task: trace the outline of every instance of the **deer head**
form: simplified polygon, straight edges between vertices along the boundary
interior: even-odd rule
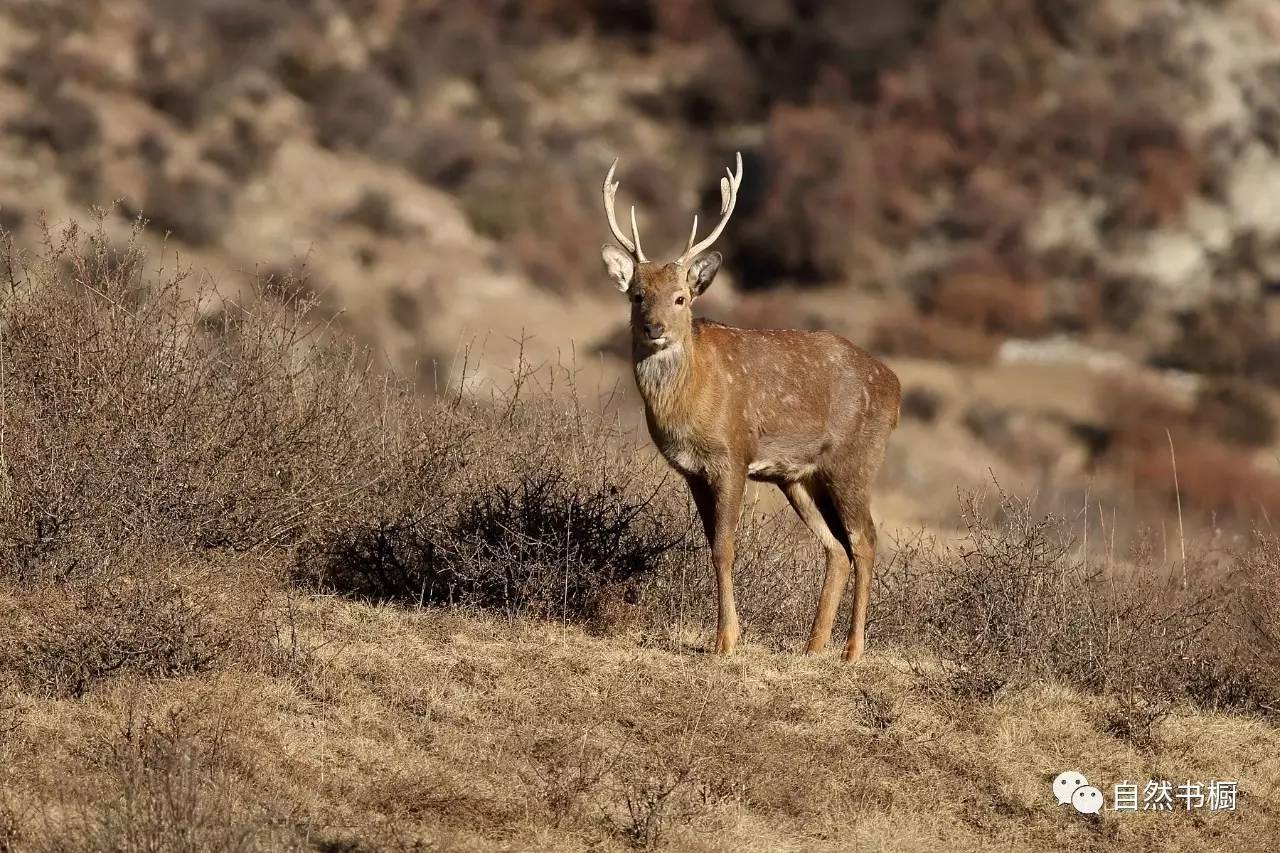
[[[732,214],[742,177],[742,158],[739,152],[736,156],[736,173],[726,168],[726,176],[720,180],[722,203],[720,222],[705,239],[696,242],[698,220],[695,214],[688,243],[683,253],[674,261],[664,264],[651,263],[642,249],[634,207],[630,209],[631,237],[627,236],[619,226],[615,212],[615,198],[619,183],[613,180],[617,164],[615,160],[604,180],[603,191],[605,213],[614,238],[626,251],[610,244],[602,246],[602,257],[608,274],[632,302],[631,325],[633,340],[638,350],[652,352],[682,344],[692,332],[692,304],[711,284],[723,260],[720,252],[708,251],[723,230]]]

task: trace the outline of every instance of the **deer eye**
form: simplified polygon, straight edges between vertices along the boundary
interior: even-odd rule
[[[682,295],[676,297],[675,302],[676,306],[683,306],[686,302],[686,297]]]

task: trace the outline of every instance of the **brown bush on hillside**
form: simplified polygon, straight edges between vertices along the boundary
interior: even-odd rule
[[[368,149],[381,137],[395,115],[397,93],[393,85],[381,74],[371,71],[354,71],[334,68],[320,72],[312,107],[317,140],[323,146],[336,149],[349,148],[360,151]]]
[[[165,713],[140,713],[120,722],[119,730],[102,733],[104,748],[95,757],[95,772],[84,779],[88,801],[121,805],[117,808],[82,808],[64,816],[56,826],[46,826],[41,848],[69,851],[111,850],[215,850],[242,853],[266,849],[281,850],[303,849],[303,839],[277,805],[267,802],[259,787],[251,781],[239,747],[243,732],[223,708],[171,708]]]
[[[507,217],[506,226],[513,228],[510,246],[512,255],[538,285],[556,292],[570,292],[601,282],[600,240],[582,239],[584,235],[608,235],[596,198],[588,196],[585,184],[575,181],[570,171],[548,164],[536,174],[522,173],[514,182],[486,197],[483,215]],[[651,211],[641,232],[649,253],[660,258],[662,229]],[[502,214],[493,213],[494,205],[502,208]]]
[[[1246,371],[1247,375],[1267,384],[1274,388],[1280,388],[1280,341],[1271,340],[1257,342],[1249,348],[1246,363]]]
[[[73,227],[51,237],[51,254],[26,261],[14,274],[22,284],[6,294],[4,339],[8,403],[5,410],[9,472],[0,515],[0,541],[12,546],[35,543],[51,536],[66,542],[110,542],[150,538],[186,547],[306,541],[334,517],[368,504],[397,466],[416,467],[406,445],[370,441],[376,423],[363,420],[368,411],[413,410],[410,401],[387,398],[368,382],[368,367],[338,346],[313,337],[302,305],[260,306],[259,314],[228,306],[220,319],[201,320],[195,297],[184,294],[182,273],[149,274],[136,242],[116,249],[101,231],[84,236]]]
[[[452,192],[461,191],[494,154],[475,126],[462,121],[431,125],[421,130],[406,157],[407,165],[419,179],[428,184]]]
[[[1194,427],[1225,442],[1253,447],[1266,447],[1274,442],[1277,431],[1276,415],[1266,394],[1248,381],[1212,380],[1204,383],[1198,392],[1191,420]]]
[[[1262,348],[1270,338],[1265,322],[1265,314],[1257,306],[1241,301],[1215,301],[1178,315],[1178,335],[1163,351],[1155,353],[1151,360],[1154,365],[1199,373],[1233,376],[1245,375],[1253,360],[1251,356]]]
[[[942,657],[946,685],[968,697],[992,696],[1029,679],[1049,677],[1122,697],[1140,695],[1155,704],[1186,698],[1213,709],[1267,710],[1280,698],[1278,670],[1241,651],[1237,620],[1242,609],[1251,606],[1208,555],[1177,567],[1157,559],[1150,538],[1139,538],[1123,572],[1106,571],[1115,557],[1100,560],[1079,550],[1078,533],[1067,519],[1034,512],[1029,503],[1003,496],[993,517],[976,497],[961,499],[967,534],[961,545],[949,548],[925,539],[909,540],[890,555],[877,580],[877,630]]]
[[[760,113],[765,93],[750,56],[745,53],[737,41],[722,33],[713,37],[705,47],[702,59],[680,92],[682,115],[691,125],[710,128],[750,120]]]
[[[100,122],[94,109],[82,100],[72,95],[55,92],[42,97],[29,111],[10,121],[6,128],[9,132],[34,144],[44,144],[61,157],[78,156],[96,150],[101,138]]]
[[[656,29],[662,35],[677,42],[686,43],[695,42],[706,37],[716,28],[718,16],[712,7],[697,0],[652,0],[653,11]]]
[[[765,145],[769,168],[766,191],[757,210],[749,212],[738,225],[738,250],[744,275],[765,277],[786,273],[803,279],[838,279],[854,260],[853,231],[865,227],[863,217],[871,216],[874,202],[870,152],[859,140],[851,113],[815,108],[778,107],[770,116]]]
[[[391,237],[404,235],[409,229],[399,213],[394,197],[383,189],[370,187],[364,190],[356,202],[342,217],[346,221],[355,223],[378,235]]]
[[[1280,476],[1259,467],[1251,452],[1220,444],[1212,439],[1191,437],[1184,439],[1175,434],[1176,482],[1168,444],[1162,449],[1157,446],[1136,454],[1131,463],[1134,476],[1144,487],[1164,496],[1169,506],[1174,507],[1179,497],[1183,505],[1204,512],[1237,514],[1244,518],[1268,519],[1280,518]]]
[[[295,577],[304,584],[367,599],[416,605],[450,605],[491,609],[513,616],[538,616],[589,622],[601,618],[607,598],[620,588],[636,589],[660,568],[683,556],[696,544],[694,516],[682,485],[653,459],[635,458],[643,449],[602,412],[582,410],[580,401],[524,395],[536,384],[573,383],[572,375],[520,365],[507,396],[492,407],[455,412],[460,432],[451,437],[436,431],[432,441],[458,461],[448,481],[438,483],[434,501],[406,512],[376,516],[367,523],[340,527],[299,561]]]
[[[1097,405],[1106,435],[1097,450],[1116,470],[1127,472],[1135,484],[1166,502],[1171,510],[1180,505],[1195,511],[1257,519],[1275,518],[1280,509],[1280,477],[1258,465],[1252,449],[1273,439],[1276,421],[1268,400],[1249,384],[1223,380],[1205,382],[1192,405],[1182,403],[1153,381],[1117,380],[1098,386]]]
[[[959,272],[942,278],[922,296],[922,310],[927,315],[935,315],[959,326],[999,338],[1011,336],[1033,336],[1042,331],[1046,312],[1043,295],[1039,289],[998,273],[967,273]]]
[[[1116,447],[1145,449],[1163,447],[1167,450],[1167,431],[1179,435],[1184,434],[1189,415],[1188,409],[1167,390],[1154,381],[1119,376],[1099,384],[1096,394],[1096,401],[1101,421],[1111,431],[1113,443]]]
[[[374,54],[372,65],[402,90],[409,92],[423,92],[444,77],[455,76],[471,80],[479,79],[489,64],[502,54],[502,14],[494,5],[483,3],[425,5],[415,4],[404,9],[385,47]],[[517,11],[517,18],[525,17],[527,10]],[[515,41],[516,33],[510,33],[511,41]]]
[[[1123,116],[1117,116],[1109,129],[1102,160],[1108,179],[1107,187],[1114,205],[1112,217],[1117,223],[1139,227],[1157,227],[1177,222],[1188,201],[1199,193],[1203,167],[1178,123],[1160,107],[1144,103],[1134,104]]]
[[[178,239],[196,246],[209,246],[218,244],[229,225],[234,202],[233,187],[226,182],[196,174],[171,177],[160,170],[150,176],[141,210],[134,211],[147,219],[156,230],[169,233]]]
[[[981,330],[967,327],[942,318],[923,314],[913,309],[905,309],[880,318],[873,329],[871,340],[871,349],[884,354],[936,359],[958,363],[985,363],[992,359],[1000,345],[1000,339]]]
[[[24,688],[49,695],[79,697],[106,677],[128,676],[146,678],[180,677],[208,671],[233,663],[259,663],[273,657],[267,610],[273,572],[264,562],[245,557],[210,559],[177,551],[166,553],[119,543],[95,559],[64,543],[71,532],[48,527],[43,538],[20,548],[0,577],[0,608],[6,612],[0,634],[0,669],[13,674]]]

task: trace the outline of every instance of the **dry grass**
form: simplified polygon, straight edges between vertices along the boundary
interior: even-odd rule
[[[3,799],[20,849],[598,849],[779,850],[842,849],[1146,849],[1176,839],[1197,849],[1262,849],[1277,818],[1276,731],[1260,720],[1175,709],[1161,720],[1150,746],[1111,733],[1112,702],[1050,685],[1033,685],[986,704],[958,706],[940,700],[911,672],[910,662],[882,650],[858,668],[748,646],[730,662],[678,651],[680,636],[655,647],[639,636],[598,638],[553,624],[438,612],[418,612],[319,599],[306,604],[296,616],[307,642],[324,645],[309,667],[283,678],[230,670],[207,678],[109,684],[86,700],[50,702],[22,694],[13,698],[5,737],[7,770]],[[1052,805],[1048,783],[1063,768],[1080,769],[1097,782],[1167,777],[1237,778],[1245,792],[1237,814],[1106,815],[1093,821]]]
[[[857,667],[797,656],[819,585],[817,549],[787,515],[743,519],[737,573],[746,649],[728,661],[706,655],[712,582],[685,491],[638,439],[572,389],[572,371],[518,371],[483,403],[463,394],[465,363],[437,402],[424,406],[326,329],[309,303],[230,305],[211,318],[175,272],[153,271],[135,247],[73,230],[48,235],[42,255],[7,260],[0,345],[0,848],[25,850],[746,849],[1146,847],[1176,836],[1204,850],[1260,846],[1279,815],[1276,727],[1279,560],[1274,540],[1177,564],[1140,549],[1127,556],[1084,546],[1074,519],[1044,518],[1016,500],[962,506],[968,537],[954,544],[922,535],[882,546],[868,660]],[[1052,807],[1048,781],[1068,766],[1103,781],[1166,776],[1239,779],[1244,795],[1238,814],[1082,817]]]

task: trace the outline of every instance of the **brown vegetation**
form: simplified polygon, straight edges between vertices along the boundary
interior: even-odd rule
[[[479,233],[512,241],[516,263],[541,286],[563,290],[594,286],[596,261],[582,234],[593,228],[595,178],[609,145],[625,154],[712,164],[731,148],[727,128],[740,126],[762,141],[744,152],[756,186],[743,196],[741,230],[727,241],[729,266],[749,288],[829,281],[876,290],[904,286],[929,303],[938,284],[968,271],[974,258],[1042,304],[1054,279],[1075,281],[1051,313],[1041,306],[1017,334],[1099,331],[1114,324],[1113,310],[1096,310],[1100,289],[1109,304],[1163,310],[1145,274],[1119,275],[1124,245],[1153,227],[1178,228],[1194,198],[1220,202],[1228,191],[1243,129],[1224,127],[1201,134],[1186,120],[1208,101],[1210,62],[1187,62],[1182,18],[1139,3],[1129,19],[1097,3],[997,0],[958,5],[929,2],[727,2],[706,9],[684,0],[409,6],[377,0],[323,7],[216,1],[180,15],[160,0],[130,0],[111,26],[122,73],[81,44],[109,19],[96,8],[56,2],[49,14],[13,13],[32,41],[5,64],[5,79],[33,104],[8,125],[34,149],[51,149],[85,201],[114,191],[194,245],[214,246],[240,192],[271,169],[279,143],[303,141],[347,157],[396,165],[457,199]],[[123,151],[103,130],[101,88],[163,118],[145,131],[156,141],[190,142],[231,185],[192,175],[155,177],[150,188],[84,181]],[[1215,278],[1239,283],[1209,294],[1229,307],[1250,306],[1269,280],[1264,234],[1242,225]],[[1092,204],[1102,246],[1033,239],[1038,214],[1052,205],[1082,206]],[[573,117],[554,92],[603,91],[615,114]],[[716,199],[715,180],[682,186],[680,176],[654,173],[662,198]],[[1273,130],[1264,69],[1258,84],[1237,80],[1260,113],[1251,130],[1265,141]],[[1197,346],[1150,352],[1152,358],[1195,360]],[[974,347],[924,343],[919,351],[940,354]],[[640,201],[660,224],[671,217],[642,194]],[[1096,263],[1083,273],[1071,259],[1083,253]],[[562,67],[551,57],[591,51]],[[1243,354],[1260,376],[1267,362]],[[956,334],[929,329],[914,338]],[[654,244],[681,237],[659,231]]]
[[[1275,751],[1279,566],[1273,536],[1229,554],[1192,551],[1186,563],[1148,548],[1117,555],[1086,521],[1042,517],[1018,502],[964,505],[965,540],[885,542],[872,605],[868,659],[857,668],[796,656],[817,590],[812,547],[782,516],[749,516],[741,524],[737,575],[746,647],[723,665],[704,656],[713,580],[684,490],[600,409],[524,370],[483,406],[454,393],[424,408],[298,304],[263,303],[212,318],[129,245],[71,231],[51,235],[45,255],[6,261],[0,346],[0,475],[0,840],[17,849],[351,849],[373,847],[691,848],[862,845],[915,849],[1092,844],[1097,831],[1131,848],[1178,835],[1206,849],[1262,845],[1277,818],[1274,774],[1258,757]],[[1106,814],[1097,825],[1052,808],[1047,783],[1066,764],[1109,779],[1176,773],[1241,779],[1240,813],[1169,825]]]
[[[1280,476],[1258,462],[1255,448],[1268,446],[1275,438],[1276,418],[1268,399],[1257,387],[1244,381],[1205,380],[1189,408],[1150,382],[1118,381],[1100,386],[1098,401],[1107,434],[1105,457],[1112,467],[1129,475],[1147,491],[1162,497],[1171,508],[1183,501],[1192,509],[1216,513],[1230,513],[1268,525],[1280,514]]]

